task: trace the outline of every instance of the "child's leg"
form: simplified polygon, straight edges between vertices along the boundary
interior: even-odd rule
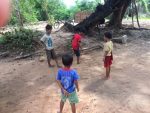
[[[80,64],[80,58],[81,57],[77,56],[77,64]]]
[[[110,77],[111,66],[109,68],[109,75]]]
[[[51,59],[49,58],[47,58],[48,66],[51,67],[52,66],[50,62],[51,62]]]
[[[60,67],[58,63],[58,61],[56,55],[55,50],[53,49],[51,54],[53,59],[55,60],[57,67]]]
[[[80,64],[80,50],[77,50],[76,57],[77,55],[77,64]]]
[[[108,67],[106,67],[106,77],[109,78],[110,76],[110,66]]]
[[[76,113],[76,108],[75,104],[71,104],[72,113]]]
[[[50,51],[48,50],[46,50],[47,59],[48,65],[50,68],[52,66],[50,62],[51,62],[51,58]]]
[[[64,105],[64,102],[62,101],[60,101],[60,113],[62,113]]]
[[[58,63],[57,57],[55,60],[57,67],[61,67]]]

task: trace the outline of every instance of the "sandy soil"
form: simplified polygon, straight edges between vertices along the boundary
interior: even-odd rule
[[[137,39],[125,45],[121,45],[115,44],[115,50],[114,63],[112,67],[112,71],[110,80],[104,80],[104,70],[102,60],[102,51],[98,50],[82,55],[82,63],[77,66],[75,61],[72,68],[76,68],[81,77],[80,84],[80,91],[78,94],[81,102],[77,105],[77,109],[78,113],[150,113],[150,48],[150,40],[141,39]],[[40,63],[38,58],[31,59],[18,61],[9,62],[6,58],[5,60],[0,60],[0,113],[57,113],[59,107],[60,95],[60,91],[57,86],[55,82],[55,77],[57,73],[57,68],[48,69],[46,61]],[[67,102],[64,109],[64,113],[71,113],[70,107],[68,102]],[[62,62],[59,60],[60,64]]]

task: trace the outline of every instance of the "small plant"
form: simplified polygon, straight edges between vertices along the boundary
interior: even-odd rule
[[[31,30],[22,28],[20,29],[15,29],[15,30],[11,32],[7,32],[4,34],[2,38],[3,38],[3,44],[5,47],[6,48],[9,50],[15,51],[13,50],[28,51],[33,51],[34,49],[34,42],[33,37],[35,36],[35,32],[34,32]]]
[[[55,21],[54,17],[51,15],[49,15],[48,23],[51,25],[54,25]]]
[[[68,38],[67,41],[67,50],[71,50],[72,46],[71,45],[72,38]]]

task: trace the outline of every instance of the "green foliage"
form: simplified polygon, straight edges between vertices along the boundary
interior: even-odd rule
[[[4,42],[4,40],[1,36],[0,38],[0,44],[3,44]]]
[[[149,8],[150,2],[150,0],[138,0],[138,1],[142,7],[143,5],[144,7],[144,9],[147,14],[150,10]]]
[[[19,19],[17,13],[20,12],[20,17],[21,15],[22,22],[30,22],[43,21],[47,21],[47,20],[51,23],[52,23],[56,20],[67,20],[71,18],[73,19],[75,13],[79,11],[88,10],[94,10],[99,1],[100,2],[101,1],[103,0],[76,0],[76,2],[75,6],[74,6],[69,9],[68,10],[63,1],[64,0],[12,0],[13,2],[13,9],[11,18],[10,23],[10,24],[14,24],[13,25],[17,23],[18,25]]]
[[[89,11],[94,11],[96,7],[98,4],[98,3],[102,3],[101,4],[105,1],[101,0],[76,0],[75,3],[77,4],[69,9],[70,14],[70,18],[71,16],[73,18],[76,13],[80,11],[86,11],[84,10]]]
[[[87,0],[83,0],[79,1],[81,0],[76,0],[76,4],[77,6],[81,11],[88,10],[90,11],[95,9],[96,5],[97,5],[95,1]]]
[[[13,9],[11,18],[10,23],[11,24],[16,24],[18,21],[17,11],[19,10],[20,14],[21,14],[21,18],[23,22],[32,22],[41,21],[45,21],[49,20],[50,21],[54,21],[54,19],[57,20],[64,20],[69,18],[70,17],[69,12],[69,11],[66,7],[62,0],[13,0]]]
[[[34,44],[33,46],[33,38],[35,34],[32,30],[21,28],[23,29],[16,29],[12,32],[7,32],[2,36],[4,37],[2,37],[4,41],[3,44],[7,49],[12,50],[16,50],[29,51],[33,50],[34,46],[33,48]]]
[[[28,22],[45,21],[49,20],[49,23],[54,23],[55,20],[64,20],[73,19],[75,14],[80,11],[85,11],[83,10],[91,11],[95,10],[95,8],[99,2],[100,3],[103,4],[104,2],[104,0],[75,0],[75,5],[68,9],[67,8],[64,3],[63,0],[12,0],[13,8],[12,14],[10,22],[10,24],[14,24],[13,25],[17,23],[18,25],[19,19],[18,21],[17,11],[19,11],[21,16],[22,22]],[[144,8],[144,12],[142,13],[146,12],[149,13],[150,9],[150,0],[136,0],[139,5],[139,7],[143,7]]]
[[[20,0],[20,6],[19,4],[20,13],[21,13],[24,20],[22,21],[27,22],[32,22],[37,21],[36,14],[37,13],[34,7],[35,7],[35,2],[32,0]]]
[[[50,15],[49,16],[48,22],[50,25],[54,25],[55,21],[54,16]]]
[[[13,0],[13,5],[12,5],[13,7],[12,14],[10,22],[10,24],[14,24],[13,25],[17,23],[18,25],[17,21],[18,23],[18,12],[20,12],[22,21],[25,22],[34,22],[38,21],[37,16],[37,12],[35,8],[35,2],[32,0]]]
[[[150,13],[150,0],[136,0],[138,6],[139,14],[140,12],[140,17],[144,17],[142,16],[146,17],[149,17]]]

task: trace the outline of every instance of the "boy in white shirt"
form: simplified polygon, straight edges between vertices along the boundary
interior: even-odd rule
[[[51,36],[52,26],[51,25],[47,25],[46,28],[46,33],[41,39],[41,41],[44,46],[46,51],[47,59],[49,67],[54,67],[51,63],[51,59],[55,60],[55,61],[57,65],[57,67],[60,67],[58,63],[55,51],[53,45],[52,37]]]

